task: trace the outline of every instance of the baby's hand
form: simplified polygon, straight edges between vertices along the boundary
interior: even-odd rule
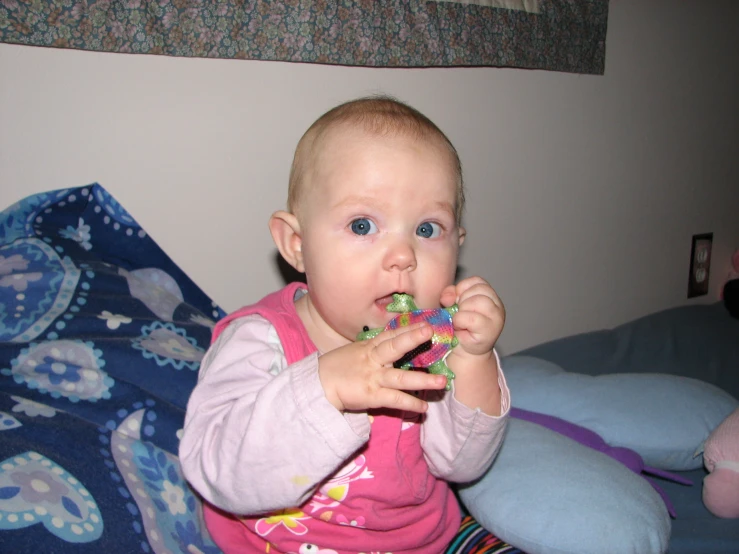
[[[374,408],[387,408],[419,412],[426,412],[427,402],[403,391],[442,389],[446,387],[446,377],[439,375],[431,375],[423,372],[395,369],[392,364],[411,350],[431,339],[434,332],[428,323],[420,323],[415,325],[382,332],[371,340],[355,342],[336,349],[319,357],[319,376],[327,398],[339,411],[363,411]]]
[[[473,277],[463,280],[456,285],[451,285],[442,291],[441,302],[446,308],[457,302],[460,310],[453,316],[453,324],[459,344],[452,352],[453,355],[468,356],[490,356],[502,331],[505,319],[505,309],[499,297],[490,285],[480,277]]]

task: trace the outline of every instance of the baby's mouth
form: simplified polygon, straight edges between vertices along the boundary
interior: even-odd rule
[[[394,294],[404,294],[401,292],[395,292],[385,296],[377,299],[374,303],[383,309],[386,309],[387,305],[388,305],[393,302],[394,298],[393,297]]]
[[[387,311],[387,307],[394,301],[394,294],[402,294],[402,292],[394,292],[385,296],[375,299],[375,306],[384,314],[389,314],[386,316],[381,316],[384,321],[385,317],[391,318],[394,315]],[[366,333],[371,330],[372,325],[364,325],[361,333]],[[377,328],[385,327],[386,321],[380,324]]]

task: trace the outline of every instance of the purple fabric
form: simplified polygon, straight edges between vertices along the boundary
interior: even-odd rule
[[[619,447],[611,447],[596,433],[586,428],[557,417],[512,407],[509,415],[516,418],[538,424],[567,437],[583,445],[603,453],[623,464],[633,472],[643,476],[657,492],[663,500],[671,517],[675,518],[676,514],[673,506],[667,494],[653,481],[646,476],[651,475],[676,482],[684,485],[693,486],[692,481],[663,470],[645,465],[640,455],[631,449]]]

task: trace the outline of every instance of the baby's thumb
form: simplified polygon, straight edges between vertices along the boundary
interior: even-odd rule
[[[440,302],[442,306],[447,307],[451,306],[457,302],[457,298],[456,287],[453,285],[449,285],[441,292]]]

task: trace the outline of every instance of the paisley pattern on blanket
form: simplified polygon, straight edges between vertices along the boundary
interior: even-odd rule
[[[173,320],[175,310],[183,301],[183,295],[176,281],[169,275],[163,271],[156,268],[145,268],[133,271],[120,270],[121,274],[126,278],[131,295],[142,302],[162,320],[169,321]]]
[[[196,344],[195,340],[188,338],[184,330],[168,323],[154,322],[153,324],[142,328],[143,335],[133,340],[133,348],[141,351],[144,357],[155,360],[159,366],[171,365],[178,369],[185,367],[197,371],[205,351]]]
[[[3,431],[16,428],[22,425],[15,417],[10,414],[0,411],[0,431]]]
[[[55,191],[35,194],[21,200],[6,209],[0,218],[0,244],[9,245],[17,240],[34,236],[33,226],[39,214],[53,204],[64,199],[68,196],[69,188]]]
[[[12,361],[11,373],[17,382],[24,382],[28,387],[50,395],[56,398],[65,397],[74,402],[81,400],[95,401],[110,398],[110,389],[115,383],[102,368],[106,363],[101,357],[103,352],[95,348],[94,344],[67,340],[53,340],[37,344],[33,343],[22,351],[20,356]]]
[[[102,186],[94,185],[91,192],[97,205],[92,209],[96,214],[104,213],[103,220],[106,224],[112,219],[117,222],[126,226],[130,229],[140,229],[139,225],[123,206],[106,190]],[[140,236],[143,236],[143,232],[140,232]]]
[[[68,257],[62,257],[50,246],[37,238],[17,239],[13,244],[0,247],[0,284],[3,300],[0,304],[0,340],[19,342],[26,342],[34,339],[51,325],[54,320],[66,310],[72,300],[80,273],[78,269]]]
[[[146,409],[141,409],[128,416],[111,435],[111,449],[116,465],[143,520],[144,531],[154,552],[201,552],[205,554],[216,554],[220,551],[207,535],[203,536],[204,527],[201,506],[186,483],[180,471],[177,457],[147,442],[141,441],[141,430],[145,423]]]
[[[55,462],[36,452],[29,451],[0,462],[0,529],[6,530],[27,527],[40,523],[51,533],[68,542],[76,543],[93,541],[99,537],[103,530],[103,519],[95,501],[87,490],[76,478]]]

